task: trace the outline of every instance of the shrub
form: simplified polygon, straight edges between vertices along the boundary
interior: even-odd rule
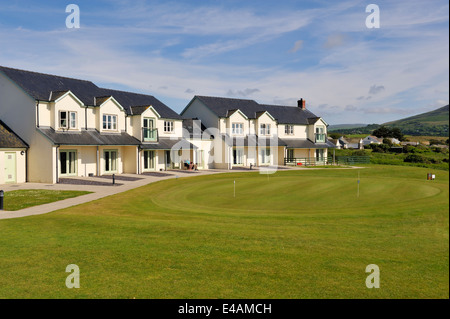
[[[421,155],[415,154],[411,154],[407,156],[406,156],[404,160],[404,162],[415,163],[429,163],[429,160],[425,157]]]

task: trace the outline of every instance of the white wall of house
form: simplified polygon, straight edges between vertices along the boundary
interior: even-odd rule
[[[38,110],[37,121],[39,126],[41,126],[54,127],[55,119],[53,110],[54,106],[54,103],[46,102],[39,102],[38,105]]]
[[[31,137],[34,133],[34,129],[36,126],[36,104],[35,100],[2,73],[0,71],[0,117],[4,123],[8,126],[30,146]]]
[[[278,137],[285,139],[293,138],[298,139],[304,139],[308,138],[308,126],[306,125],[293,125],[294,134],[293,135],[287,134],[285,132],[285,126],[291,124],[278,124]]]
[[[97,116],[98,108],[96,107],[87,107],[85,111],[86,111],[85,117],[86,115],[87,119],[87,128],[90,129],[99,129],[98,125]]]

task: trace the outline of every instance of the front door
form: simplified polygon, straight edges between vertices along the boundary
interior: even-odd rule
[[[12,153],[9,152],[5,153],[5,168],[4,166],[5,174],[5,182],[8,183],[15,183],[16,181],[16,153],[10,152]]]
[[[77,166],[76,151],[64,150],[60,150],[60,174],[63,176],[68,176],[72,175],[72,176],[77,174]]]

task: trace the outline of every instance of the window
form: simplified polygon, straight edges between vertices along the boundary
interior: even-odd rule
[[[70,121],[69,126],[70,124],[70,128],[76,128],[76,113],[74,112],[70,112],[69,115]]]
[[[242,135],[243,133],[243,124],[241,123],[232,123],[232,134],[237,135]]]
[[[316,128],[316,142],[325,142],[326,138],[325,134],[324,133],[324,127],[320,126],[319,126],[317,127]]]
[[[59,113],[59,127],[62,128],[70,128],[75,129],[77,126],[77,112],[61,111]]]
[[[288,135],[293,135],[294,133],[294,126],[292,125],[285,125],[285,134]]]
[[[260,134],[263,135],[270,135],[270,124],[260,124]]]
[[[173,121],[164,121],[164,132],[168,133],[172,133],[174,128],[174,124]]]
[[[103,117],[103,129],[106,130],[117,130],[117,115],[110,115],[104,114]]]

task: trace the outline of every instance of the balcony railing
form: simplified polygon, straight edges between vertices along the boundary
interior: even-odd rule
[[[158,129],[156,129],[142,128],[142,140],[145,142],[157,142],[158,140]]]
[[[315,133],[315,142],[318,143],[325,143],[326,141],[326,134],[320,133]]]

